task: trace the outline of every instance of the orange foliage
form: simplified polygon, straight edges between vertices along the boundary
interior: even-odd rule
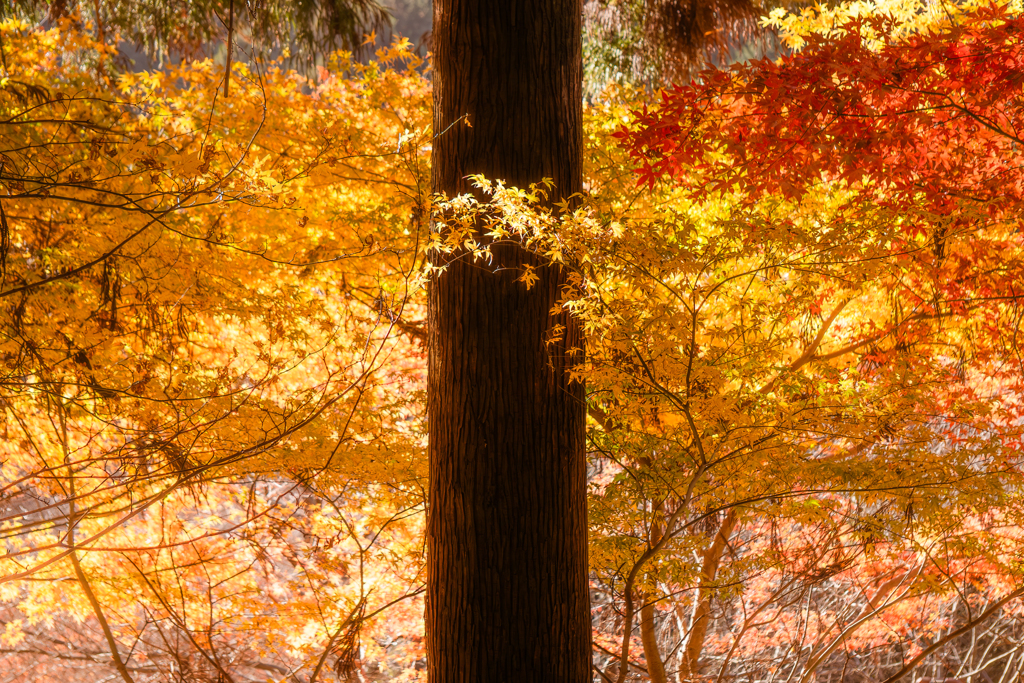
[[[644,680],[655,656],[683,680],[835,680],[845,669],[878,678],[895,674],[920,653],[930,676],[1019,670],[1020,607],[1021,567],[1019,294],[1005,291],[1023,253],[1018,215],[998,208],[902,218],[869,187],[852,172],[822,179],[819,166],[768,166],[790,186],[721,184],[707,193],[659,180],[637,188],[629,152],[613,139],[642,94],[615,91],[587,110],[586,197],[538,208],[557,187],[506,188],[498,179],[478,178],[478,197],[429,197],[430,85],[405,41],[380,50],[370,65],[339,55],[312,80],[273,66],[235,66],[230,99],[221,95],[222,71],[211,62],[184,63],[162,72],[111,75],[101,46],[67,24],[46,32],[9,22],[0,26],[7,62],[0,92],[0,204],[4,220],[0,404],[3,414],[0,585],[4,624],[0,655],[54,678],[82,661],[81,681],[115,672],[134,681],[344,679],[413,681],[422,679],[424,304],[427,248],[464,252],[485,269],[492,242],[513,239],[573,272],[561,305],[581,316],[589,335],[587,360],[574,372],[588,384],[595,662],[603,681]],[[743,166],[714,147],[709,125],[699,159],[677,165],[695,183]],[[661,148],[643,147],[650,170],[671,166],[673,138],[647,114]],[[983,638],[941,640],[989,615]],[[937,225],[968,217],[982,224],[944,233],[937,248]],[[796,193],[789,174],[820,172]],[[727,98],[720,119],[742,105]]]

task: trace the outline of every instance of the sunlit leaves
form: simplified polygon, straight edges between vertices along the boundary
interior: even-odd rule
[[[423,481],[419,354],[414,337],[420,309],[412,281],[426,236],[423,213],[429,90],[406,41],[381,50],[381,64],[356,65],[343,55],[314,83],[277,67],[236,65],[231,98],[221,95],[222,71],[210,62],[185,62],[161,72],[120,75],[115,87],[88,61],[98,46],[69,25],[39,32],[8,22],[3,28],[9,75],[0,94],[5,258],[1,398],[4,415],[3,576],[34,578],[13,595],[30,624],[52,619],[71,553],[76,553],[119,638],[143,637],[139,657],[185,656],[208,671],[218,652],[235,652],[242,671],[265,661],[308,666],[326,647],[347,610],[364,600],[370,634],[378,608],[406,595],[417,595]],[[76,588],[63,604],[75,619],[97,617]],[[175,654],[151,630],[155,624],[191,641]],[[241,633],[264,634],[246,645]]]

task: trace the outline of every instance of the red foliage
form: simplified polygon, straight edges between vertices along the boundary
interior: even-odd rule
[[[1021,358],[1007,365],[995,358],[1007,347],[1017,348],[1016,336],[1008,342],[1002,317],[1021,300],[1024,277],[1024,163],[1024,17],[1011,15],[1004,7],[989,6],[960,16],[955,25],[909,36],[894,35],[894,19],[874,15],[847,23],[842,37],[811,36],[804,50],[775,62],[763,60],[702,72],[700,80],[662,92],[660,102],[635,113],[635,122],[615,134],[637,164],[640,183],[652,186],[666,179],[698,199],[725,192],[738,208],[754,208],[770,195],[796,205],[813,195],[840,197],[832,227],[847,225],[851,243],[863,239],[852,226],[890,224],[892,230],[881,240],[888,257],[905,264],[894,293],[921,319],[944,320],[947,326],[977,325],[974,353],[1006,387],[1021,388]],[[931,328],[924,324],[915,334],[923,338]],[[867,270],[857,278],[875,277]]]
[[[943,216],[968,205],[996,218],[1018,210],[1024,197],[1024,173],[1020,161],[1024,119],[1024,18],[1009,16],[1004,8],[988,7],[964,16],[964,22],[937,32],[887,39],[880,49],[872,49],[865,37],[867,27],[885,37],[892,21],[884,17],[862,18],[847,25],[844,38],[811,37],[805,50],[776,62],[765,60],[740,64],[728,71],[706,70],[699,81],[663,92],[659,105],[637,113],[636,126],[617,135],[639,163],[640,181],[651,184],[666,176],[695,184],[693,193],[737,188],[753,200],[767,192],[797,198],[821,182],[845,181],[873,202],[921,216]]]

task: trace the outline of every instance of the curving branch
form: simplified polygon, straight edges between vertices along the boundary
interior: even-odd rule
[[[999,612],[1003,606],[1024,595],[1024,585],[995,603],[974,619],[969,621],[961,627],[952,631],[936,641],[916,656],[894,675],[886,679],[883,683],[894,683],[904,677],[912,671],[927,657],[937,650],[964,634],[972,631],[985,621]]]

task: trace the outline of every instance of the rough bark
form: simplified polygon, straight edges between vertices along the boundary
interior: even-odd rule
[[[429,298],[429,373],[428,404],[430,465],[427,606],[428,673],[431,683],[583,683],[590,680],[590,631],[587,571],[583,386],[569,381],[568,369],[580,359],[567,349],[583,347],[581,330],[567,315],[550,315],[567,275],[514,245],[495,246],[493,265],[462,261],[457,253],[443,260],[448,269],[431,283]],[[559,197],[581,190],[581,83],[580,8],[578,0],[434,0],[434,112],[433,189],[450,195],[471,191],[466,175],[479,173],[520,187],[552,177]],[[541,278],[529,291],[516,278],[520,264],[538,265]],[[563,343],[544,343],[556,323],[567,327]]]

